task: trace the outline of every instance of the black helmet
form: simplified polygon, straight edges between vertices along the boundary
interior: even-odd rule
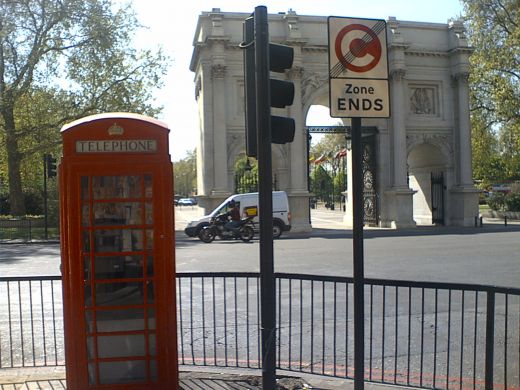
[[[235,206],[235,202],[236,201],[232,200],[228,202],[229,206],[234,207]]]

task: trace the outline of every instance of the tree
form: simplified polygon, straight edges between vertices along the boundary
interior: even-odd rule
[[[191,196],[193,191],[196,187],[197,172],[196,171],[196,151],[194,150],[187,153],[186,157],[173,163],[175,194],[178,194],[187,197]]]
[[[345,134],[325,134],[321,140],[312,146],[310,152],[311,160],[315,161],[321,157],[326,159],[320,162],[320,166],[314,166],[314,173],[311,173],[311,190],[321,199],[325,199],[333,203],[340,199],[341,192],[345,190],[345,186],[346,182],[345,177],[344,162],[344,156],[338,156],[338,153],[346,148],[346,141]]]
[[[475,48],[471,61],[470,85],[471,91],[471,105],[474,154],[474,165],[476,177],[485,179],[485,171],[493,167],[498,168],[505,178],[509,180],[519,177],[520,159],[520,9],[519,0],[463,0],[464,4],[470,44]],[[501,162],[500,167],[497,166],[497,159]],[[486,147],[482,142],[489,142]]]
[[[150,105],[152,89],[162,85],[161,78],[166,72],[167,60],[160,50],[156,52],[134,50],[131,45],[132,34],[140,27],[131,7],[117,9],[111,0],[0,0],[0,150],[6,165],[11,213],[15,215],[24,215],[22,175],[22,162],[59,145],[59,135],[57,131],[63,124],[86,115],[109,111],[130,111],[150,115],[155,115],[161,110]]]

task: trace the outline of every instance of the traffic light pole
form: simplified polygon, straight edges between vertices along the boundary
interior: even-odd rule
[[[351,132],[352,145],[353,205],[353,261],[354,309],[354,390],[360,390],[364,389],[364,319],[364,269],[363,214],[364,210],[363,203],[363,166],[362,135],[361,118],[351,118],[352,127]]]
[[[270,95],[269,52],[268,21],[267,8],[263,6],[257,6],[254,11],[256,74],[256,116],[259,192],[260,242],[260,272],[261,294],[261,328],[262,350],[262,386],[264,390],[271,390],[276,388],[276,300],[273,255],[272,216],[272,173]]]

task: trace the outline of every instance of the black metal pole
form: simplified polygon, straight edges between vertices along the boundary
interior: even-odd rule
[[[254,15],[255,39],[256,87],[256,109],[259,191],[260,245],[260,272],[261,294],[261,327],[262,349],[262,386],[264,390],[271,390],[276,388],[276,300],[273,255],[272,216],[272,177],[271,144],[269,69],[269,45],[267,8],[263,6],[257,6]]]
[[[352,158],[353,192],[353,268],[354,292],[354,389],[359,390],[364,389],[364,291],[364,260],[363,237],[363,182],[362,141],[361,118],[352,118],[352,129],[351,133],[353,158]]]

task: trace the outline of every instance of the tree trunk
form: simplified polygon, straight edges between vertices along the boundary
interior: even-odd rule
[[[18,143],[15,131],[15,127],[14,116],[12,107],[5,107],[2,113],[5,124],[6,140],[7,161],[8,169],[10,214],[14,216],[20,216],[25,215],[25,205],[22,188],[20,168],[20,156]]]

